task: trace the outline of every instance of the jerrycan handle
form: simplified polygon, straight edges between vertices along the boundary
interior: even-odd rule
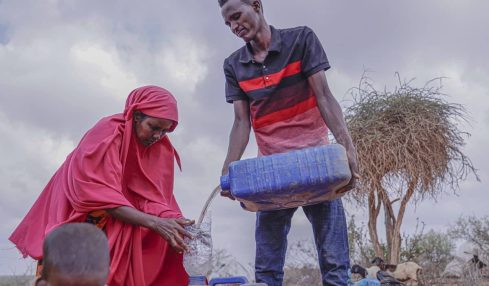
[[[228,277],[218,278],[214,278],[209,281],[209,286],[214,286],[224,284],[235,284],[239,283],[240,285],[246,283],[248,283],[247,278],[243,276],[235,276],[233,277]]]
[[[227,174],[220,177],[220,185],[222,190],[230,190],[230,183],[229,174]]]

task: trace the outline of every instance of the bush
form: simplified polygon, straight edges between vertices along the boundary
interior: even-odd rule
[[[431,278],[440,277],[448,263],[453,259],[452,252],[454,249],[454,243],[452,239],[448,234],[440,232],[436,232],[431,230],[426,234],[425,234],[419,244],[423,252],[417,259],[422,267],[426,278]]]

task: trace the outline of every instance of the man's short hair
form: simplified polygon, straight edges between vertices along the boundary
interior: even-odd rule
[[[51,272],[55,271],[59,274],[76,277],[87,275],[103,275],[107,277],[109,270],[109,264],[110,262],[108,241],[106,235],[94,225],[86,223],[68,223],[60,226],[54,230],[45,238],[43,246],[43,261],[42,278],[47,279]]]

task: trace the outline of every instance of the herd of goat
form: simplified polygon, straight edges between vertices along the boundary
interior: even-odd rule
[[[387,264],[379,257],[375,257],[372,261],[373,266],[366,268],[356,264],[351,267],[351,271],[353,280],[358,281],[366,278],[364,285],[369,285],[367,281],[369,279],[378,281],[381,286],[397,286],[401,285],[412,286],[422,285],[420,281],[422,269],[416,262],[406,262],[395,265]]]
[[[351,266],[352,282],[354,286],[373,286],[377,285],[386,286],[418,286],[425,285],[422,276],[422,267],[416,263],[411,261],[402,263],[395,265],[385,263],[383,259],[379,257],[375,257],[372,261],[372,266],[365,268],[357,264]],[[486,264],[479,260],[478,255],[474,254],[472,259],[467,262],[470,267],[479,270],[486,267]]]

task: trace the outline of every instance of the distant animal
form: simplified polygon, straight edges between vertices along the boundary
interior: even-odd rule
[[[381,286],[403,286],[406,285],[400,282],[400,281],[396,279],[387,272],[385,271],[379,270],[381,271],[378,271],[376,276],[379,281]]]
[[[365,278],[367,275],[367,270],[361,266],[357,264],[353,264],[351,268],[351,273],[353,274],[357,274],[362,277],[360,278]]]
[[[368,268],[366,268],[367,273],[367,277],[375,279],[377,279],[377,273],[381,270],[379,266],[374,265]]]
[[[417,263],[413,262],[409,262],[401,263],[396,265],[390,264],[386,264],[383,259],[379,257],[375,257],[372,262],[375,266],[379,267],[381,271],[385,271],[391,274],[393,277],[409,286],[414,286],[421,285],[422,266],[421,268]]]
[[[479,259],[479,257],[477,253],[473,253],[472,255],[473,255],[471,259],[465,262],[462,269],[462,275],[467,275],[471,276],[474,275],[478,276],[479,275],[483,275],[483,272],[485,272],[485,267],[486,269],[487,265]]]
[[[351,268],[351,273],[360,275],[365,282],[371,281],[369,282],[373,285],[373,279],[379,284],[383,286],[397,286],[404,285],[399,281],[386,272],[381,270],[378,266],[372,266],[368,268],[364,268],[358,264],[354,264]],[[360,285],[371,285],[367,283],[357,284]],[[360,279],[359,283],[363,282]]]
[[[480,260],[478,248],[471,251],[464,251],[465,254],[471,255],[471,258],[456,256],[446,267],[442,275],[443,277],[448,278],[475,277],[473,275],[482,275],[486,276],[489,274],[487,266],[484,262]]]
[[[486,265],[486,264],[479,259],[478,255],[474,254],[473,253],[473,257],[469,260],[469,264],[470,263],[475,266],[475,268],[480,270],[488,265]]]

